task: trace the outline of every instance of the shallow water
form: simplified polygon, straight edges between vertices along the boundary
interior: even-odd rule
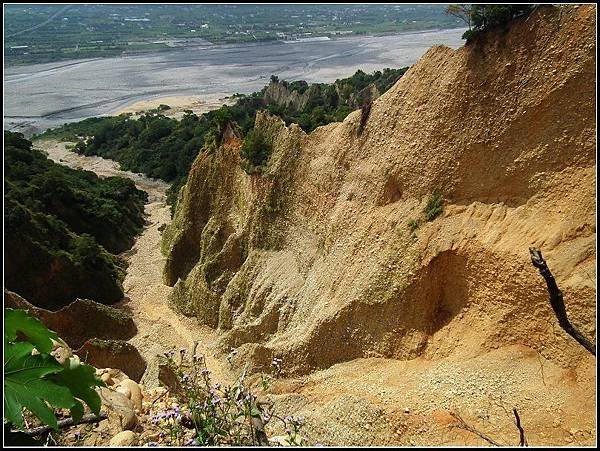
[[[288,80],[302,79],[311,82],[329,82],[352,75],[358,68],[370,72],[388,67],[402,67],[414,64],[432,45],[443,44],[455,48],[461,46],[463,29],[454,29],[372,37],[356,37],[314,42],[243,44],[213,46],[209,45],[144,55],[69,61],[6,68],[4,76],[4,128],[29,134],[64,123],[112,113],[142,99],[179,95],[230,95],[236,93],[249,93],[261,89],[268,81],[271,73]]]

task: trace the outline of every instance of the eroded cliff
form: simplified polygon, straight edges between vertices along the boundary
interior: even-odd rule
[[[361,357],[376,357],[441,359],[451,355],[475,357],[512,345],[527,345],[562,368],[576,367],[587,352],[556,326],[543,281],[529,262],[528,246],[541,248],[560,286],[573,322],[587,335],[595,337],[596,258],[595,197],[595,10],[591,5],[577,8],[540,8],[530,17],[514,24],[508,33],[492,33],[456,51],[440,46],[432,48],[389,91],[374,101],[364,130],[358,134],[361,112],[353,112],[343,122],[321,127],[308,135],[295,125],[287,127],[278,118],[259,113],[255,123],[272,141],[274,150],[266,174],[249,176],[240,168],[239,139],[231,137],[215,153],[200,153],[192,168],[173,221],[164,233],[163,249],[167,256],[165,282],[175,286],[170,300],[183,313],[221,331],[220,349],[238,348],[239,362],[250,360],[256,370],[266,369],[274,356],[284,356],[286,374],[301,374]],[[434,190],[444,194],[444,213],[430,223],[423,219],[423,208]],[[412,233],[408,223],[419,218],[422,224]]]

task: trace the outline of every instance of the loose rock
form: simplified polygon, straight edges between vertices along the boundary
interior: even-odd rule
[[[122,431],[113,437],[109,442],[109,446],[133,446],[137,445],[137,434],[131,431]]]

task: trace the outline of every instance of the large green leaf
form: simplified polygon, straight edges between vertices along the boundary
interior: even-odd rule
[[[36,348],[42,353],[49,353],[52,349],[52,339],[59,340],[58,336],[55,332],[51,331],[38,319],[31,316],[23,310],[17,310],[6,308],[4,310],[4,328],[5,340],[11,341],[15,341],[17,336],[17,332],[23,333]]]
[[[65,363],[64,370],[49,377],[55,382],[68,388],[73,396],[84,401],[96,415],[100,412],[101,399],[93,387],[106,385],[96,376],[94,367],[88,365],[82,364],[77,360],[70,359]],[[75,406],[71,411],[73,418],[76,422],[80,419],[84,409],[78,401]]]
[[[68,388],[44,378],[46,375],[61,373],[64,369],[52,356],[45,354],[32,355],[33,345],[26,342],[8,343],[5,339],[4,358],[4,408],[6,418],[17,426],[23,426],[22,407],[26,408],[43,422],[57,429],[57,421],[53,412],[46,403],[59,408],[72,408],[76,401]]]

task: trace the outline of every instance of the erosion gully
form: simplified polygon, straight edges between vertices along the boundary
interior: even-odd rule
[[[128,171],[120,170],[117,162],[97,156],[82,156],[68,149],[74,144],[52,140],[34,141],[34,147],[43,151],[54,161],[72,168],[92,171],[101,177],[118,176],[133,179],[137,188],[148,192],[148,200],[145,206],[146,224],[142,232],[137,238],[132,248],[120,255],[129,262],[123,284],[125,296],[123,300],[112,306],[130,312],[137,327],[137,334],[129,340],[147,361],[148,367],[141,382],[148,388],[158,386],[158,356],[171,349],[186,348],[190,351],[197,341],[197,351],[205,354],[207,364],[216,380],[230,380],[232,375],[228,368],[211,353],[211,346],[217,337],[215,331],[205,326],[199,325],[195,319],[186,317],[172,310],[168,304],[168,296],[172,288],[162,282],[162,270],[165,258],[160,251],[161,229],[171,221],[169,206],[166,202],[167,183]]]

